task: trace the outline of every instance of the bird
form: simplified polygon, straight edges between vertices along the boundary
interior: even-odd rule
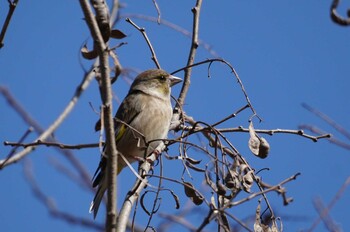
[[[135,79],[131,85],[128,93],[119,107],[115,115],[114,125],[115,129],[115,137],[117,149],[119,154],[118,157],[117,176],[127,165],[122,156],[130,163],[134,162],[151,154],[160,143],[162,139],[166,139],[168,132],[172,116],[171,95],[171,87],[181,82],[181,78],[172,75],[161,69],[150,69],[139,74]],[[97,187],[96,194],[90,206],[89,212],[93,214],[95,219],[101,202],[107,187],[107,170],[108,154],[105,154],[105,148],[102,153],[99,165],[94,175],[92,182],[93,189]]]

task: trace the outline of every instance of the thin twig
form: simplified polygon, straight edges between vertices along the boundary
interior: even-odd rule
[[[159,22],[162,26],[163,25],[182,34],[187,37],[190,38],[192,37],[192,33],[189,31],[183,28],[178,25],[166,20],[162,19],[161,18]],[[158,23],[158,18],[150,16],[138,14],[123,14],[119,16],[121,17],[119,18],[135,18],[140,19],[151,22],[155,22]],[[211,47],[213,46],[200,39],[198,39],[199,45],[199,46],[203,46],[203,48],[209,52],[213,57],[219,57],[218,53]]]
[[[229,207],[231,207],[239,205],[252,199],[256,197],[267,193],[272,191],[276,191],[282,186],[288,182],[289,182],[296,179],[300,174],[301,173],[298,173],[284,180],[278,184],[276,185],[259,192],[254,193],[245,198],[242,199],[238,201],[232,202],[229,203],[224,206],[223,209]]]
[[[191,73],[192,70],[191,67],[194,63],[196,52],[199,44],[198,40],[199,28],[199,19],[202,1],[203,0],[197,0],[195,7],[192,8],[193,18],[192,39],[191,46],[187,63],[185,71],[185,75],[182,87],[180,94],[178,98],[178,104],[183,105],[188,91],[189,90]]]
[[[314,231],[319,223],[320,223],[321,219],[327,216],[332,208],[334,207],[335,203],[339,201],[339,200],[343,195],[345,191],[350,184],[350,178],[349,176],[340,188],[329,204],[326,208],[322,209],[320,213],[319,212],[319,217],[314,221],[312,225],[309,229],[308,232],[310,232]]]
[[[137,178],[135,183],[131,191],[129,191],[124,201],[121,209],[118,216],[117,221],[117,227],[116,231],[118,232],[122,232],[126,231],[126,227],[132,208],[132,207],[135,203],[140,195],[142,190],[145,188],[148,182],[148,178],[144,176],[150,171],[152,166],[151,163],[152,163],[156,160],[158,155],[156,154],[160,154],[165,148],[165,146],[163,142],[161,142],[150,156],[148,156],[146,160],[142,163],[140,167],[140,171],[139,175],[145,178],[141,179]]]
[[[14,12],[19,1],[20,0],[14,0],[13,2],[10,0],[8,0],[9,4],[9,10],[3,25],[0,35],[0,50],[4,45],[4,41],[5,35],[11,19]]]
[[[130,18],[126,18],[126,21],[136,28],[143,36],[146,41],[147,44],[151,52],[152,56],[152,58],[151,58],[156,65],[158,69],[161,69],[161,67],[159,63],[156,55],[152,45],[146,33],[145,28],[142,28],[135,24]]]
[[[156,0],[152,0],[155,7],[158,15],[157,19],[157,23],[160,24],[161,16],[160,8],[159,7]]]
[[[332,119],[329,116],[318,110],[305,103],[303,103],[302,106],[310,112],[314,114],[318,117],[325,121],[325,122],[331,126],[340,133],[346,137],[346,138],[350,140],[350,134],[344,127],[340,125]]]
[[[6,163],[15,153],[18,147],[19,146],[14,146],[9,153],[6,158],[0,165],[0,171]],[[18,143],[22,143],[27,137],[34,129],[33,127],[29,127],[23,135],[19,140]],[[4,142],[4,145],[6,145],[5,143],[7,142]]]
[[[51,135],[60,125],[74,108],[82,93],[86,90],[94,76],[94,71],[95,66],[93,66],[89,72],[85,75],[82,81],[77,88],[71,99],[65,108],[62,112],[52,124],[45,130],[37,123],[15,99],[8,90],[4,87],[0,86],[0,93],[5,97],[8,102],[18,113],[23,119],[25,122],[31,126],[40,134],[38,138],[33,141],[39,140],[44,141],[54,141]],[[8,160],[6,162],[3,166],[4,167],[14,163],[20,160],[34,150],[36,146],[30,146],[15,154]],[[83,179],[88,179],[90,178],[83,167],[82,167],[71,153],[64,153],[67,158],[72,162],[73,162],[75,167],[79,170],[82,176],[89,177]],[[0,160],[0,165],[4,163],[4,160]]]
[[[337,139],[333,136],[331,136],[328,138],[327,139],[329,142],[334,144],[345,149],[350,150],[350,144],[342,141],[338,139]],[[325,134],[325,132],[318,128],[314,126],[308,125],[299,125],[299,128],[305,130],[307,130],[315,134],[320,135]]]
[[[38,140],[37,141],[30,143],[13,142],[5,141],[4,144],[5,146],[20,147],[24,147],[24,148],[32,146],[41,146],[39,145],[50,147],[57,147],[61,149],[75,149],[90,148],[94,148],[99,147],[100,144],[98,143],[83,144],[71,145],[54,142],[49,142]]]
[[[238,82],[245,97],[247,103],[252,111],[253,115],[249,120],[251,120],[251,118],[255,116],[256,117],[261,121],[263,120],[258,116],[252,104],[244,87],[243,83],[238,75],[238,74],[234,68],[230,63],[225,60],[221,58],[212,58],[214,59],[209,59],[195,63],[193,63],[177,70],[172,72],[171,74],[174,74],[178,72],[183,70],[187,70],[189,68],[201,65],[207,63],[209,63],[209,65],[208,69],[210,69],[211,64],[215,62],[220,62],[226,64],[230,69],[234,76],[236,77],[237,81]]]
[[[331,135],[329,134],[322,134],[318,136],[314,136],[307,134],[302,130],[279,129],[256,129],[255,132],[263,134],[273,135],[278,133],[287,134],[291,134],[298,135],[311,140],[314,142],[316,142],[320,139],[325,139],[330,138]],[[233,128],[228,128],[216,129],[219,131],[223,133],[234,132],[244,132],[249,133],[249,129],[248,128],[244,128],[240,126],[241,127]]]
[[[331,19],[336,23],[339,25],[343,26],[347,26],[350,25],[350,17],[348,12],[348,18],[344,18],[338,14],[337,9],[338,6],[340,2],[340,0],[333,0],[330,11],[331,15]],[[349,10],[348,11],[349,13]]]
[[[24,175],[26,179],[29,184],[34,195],[46,208],[49,212],[51,216],[55,218],[60,219],[68,223],[76,225],[80,225],[90,229],[94,229],[98,231],[102,231],[104,227],[104,225],[99,224],[91,220],[89,220],[82,218],[77,217],[69,213],[63,212],[57,209],[57,208],[53,200],[45,194],[44,193],[40,188],[34,177],[32,170],[32,166],[29,160],[24,161]]]

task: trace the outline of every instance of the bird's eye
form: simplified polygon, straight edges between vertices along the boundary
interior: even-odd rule
[[[164,75],[160,75],[162,76],[159,76],[159,79],[163,81],[167,79],[166,78]]]

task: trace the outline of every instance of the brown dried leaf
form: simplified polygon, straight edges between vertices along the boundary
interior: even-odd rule
[[[122,31],[115,29],[111,31],[111,33],[110,37],[117,39],[122,39],[126,37],[126,36]]]
[[[84,58],[90,60],[95,59],[98,55],[96,51],[95,50],[89,51],[87,48],[86,43],[81,49],[81,53]]]
[[[95,128],[95,132],[102,130],[101,129],[101,120],[100,119],[96,122],[95,126],[94,130]]]
[[[183,182],[183,184],[186,196],[190,198],[192,202],[196,205],[201,205],[203,203],[203,199],[202,196],[198,195],[196,192],[194,187],[191,183],[187,182]]]
[[[205,174],[205,178],[207,185],[209,185],[215,193],[216,192],[218,191],[216,184],[211,180],[211,179],[208,171],[206,171]]]
[[[253,184],[253,179],[252,175],[253,171],[251,170],[252,171],[248,171],[243,177],[243,183],[242,183],[244,191],[248,192],[249,194],[250,192],[250,190]]]
[[[249,130],[250,138],[248,144],[250,149],[254,155],[258,157],[263,159],[266,158],[269,152],[270,146],[268,142],[267,142],[265,138],[259,136],[255,131],[252,121],[251,121],[249,125]]]
[[[179,198],[174,192],[170,190],[170,192],[172,195],[174,199],[176,204],[175,203],[175,208],[178,209],[180,208],[180,205]]]

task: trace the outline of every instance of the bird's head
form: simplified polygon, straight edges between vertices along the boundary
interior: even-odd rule
[[[180,78],[173,76],[169,74],[165,71],[160,69],[152,69],[143,72],[136,77],[130,89],[130,91],[134,91],[136,90],[144,92],[151,95],[163,98],[166,97],[170,97],[171,87],[174,85],[182,81]]]

